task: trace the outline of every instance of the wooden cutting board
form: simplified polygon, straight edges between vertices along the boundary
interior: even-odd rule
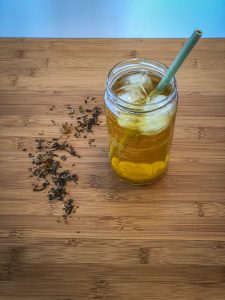
[[[110,170],[107,157],[107,133],[105,117],[101,116],[101,126],[95,130],[96,148],[90,148],[86,139],[71,138],[71,142],[82,158],[69,158],[65,163],[68,167],[75,161],[74,171],[79,175],[79,185],[70,189],[79,207],[68,223],[57,223],[57,217],[62,214],[61,203],[52,204],[48,202],[45,191],[37,193],[32,192],[32,180],[27,169],[32,165],[26,153],[33,151],[35,139],[41,131],[46,139],[59,134],[59,125],[69,119],[65,104],[69,104],[77,109],[87,96],[96,98],[99,105],[103,105],[104,84],[108,71],[121,60],[136,57],[146,57],[157,60],[169,65],[183,44],[184,39],[0,39],[0,134],[1,138],[0,149],[0,234],[1,238],[0,253],[0,300],[42,300],[113,299],[117,300],[198,299],[224,299],[225,287],[224,265],[225,261],[225,74],[225,39],[203,39],[192,52],[177,75],[179,95],[179,105],[170,163],[166,176],[152,185],[136,187],[122,182]],[[50,110],[53,104],[56,109]],[[25,147],[28,151],[20,151]]]

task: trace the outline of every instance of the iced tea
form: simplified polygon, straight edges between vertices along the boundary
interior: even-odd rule
[[[140,68],[123,73],[111,82],[111,92],[113,96],[113,100],[106,97],[106,116],[110,140],[109,153],[110,162],[113,170],[120,178],[131,183],[138,184],[148,183],[154,181],[162,175],[166,169],[168,164],[170,149],[171,145],[177,105],[177,95],[170,97],[174,91],[174,86],[170,85],[164,90],[162,94],[157,95],[150,99],[148,95],[157,85],[163,74],[157,73],[151,70]]]

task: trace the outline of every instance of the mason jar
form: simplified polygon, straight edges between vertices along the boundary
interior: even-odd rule
[[[141,184],[150,183],[161,177],[167,168],[168,164],[173,134],[176,113],[177,109],[178,97],[175,78],[172,78],[169,84],[162,94],[149,97],[149,93],[154,89],[167,70],[166,66],[159,62],[151,60],[134,58],[124,61],[118,64],[112,68],[107,77],[105,95],[105,109],[109,138],[109,159],[113,171],[123,180],[133,184]]]

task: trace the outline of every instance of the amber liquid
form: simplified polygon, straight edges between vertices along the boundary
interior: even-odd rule
[[[139,129],[132,126],[128,127],[121,126],[117,116],[111,112],[110,108],[106,107],[106,113],[108,129],[110,137],[110,149],[109,151],[110,161],[113,171],[122,179],[134,184],[141,184],[153,182],[161,176],[167,168],[169,157],[169,153],[172,140],[173,129],[175,120],[175,111],[172,115],[167,125],[154,132],[141,132]],[[120,87],[124,85],[125,78],[123,77],[116,81],[112,88],[116,95]],[[152,78],[153,88],[158,85],[160,78],[152,74],[147,74]],[[162,94],[166,96],[170,94],[172,88],[168,87]]]

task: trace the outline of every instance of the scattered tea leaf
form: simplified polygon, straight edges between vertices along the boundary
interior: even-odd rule
[[[85,111],[82,106],[79,106],[79,109],[80,113],[84,113]]]
[[[61,128],[60,128],[62,133],[65,134],[69,134],[71,131],[71,126],[67,123],[69,122],[64,122],[66,123],[62,123]]]
[[[68,216],[73,212],[75,206],[74,203],[74,199],[68,199],[65,203],[64,201],[63,209],[67,217]]]

